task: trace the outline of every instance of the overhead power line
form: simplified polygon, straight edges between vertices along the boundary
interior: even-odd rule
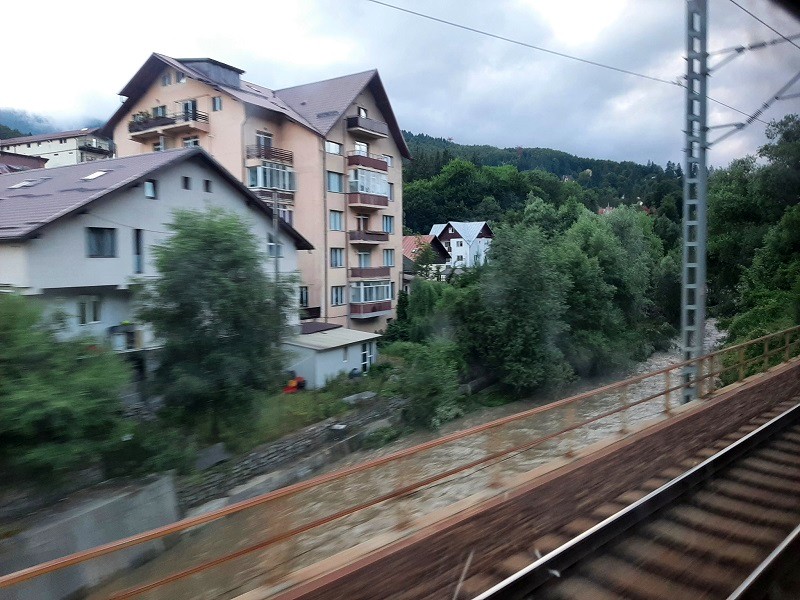
[[[797,34],[789,35],[749,44],[729,47],[709,52],[709,56],[724,54],[735,52],[740,53],[745,51],[761,49],[787,42],[800,38],[800,33]]]
[[[786,41],[795,47],[800,51],[800,46],[791,39],[764,21],[756,15],[750,11],[745,8],[735,0],[728,0],[733,4],[757,21],[778,35]],[[796,35],[791,37],[797,37]]]
[[[678,80],[669,80],[606,64],[542,47],[518,40],[430,15],[402,7],[379,0],[365,0],[368,2],[425,19],[502,41],[549,54],[570,60],[660,83],[683,88],[687,87]],[[726,103],[707,96],[708,100],[747,117],[768,125],[768,123],[747,112],[734,107]]]

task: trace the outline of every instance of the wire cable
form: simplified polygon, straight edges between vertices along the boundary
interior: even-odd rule
[[[570,60],[656,82],[686,89],[686,85],[678,80],[669,80],[625,69],[556,51],[504,36],[443,19],[385,2],[381,0],[365,0],[368,2],[453,27],[527,48],[539,51]],[[768,125],[768,123],[746,112],[707,95],[708,100],[747,117]]]
[[[791,39],[779,31],[745,8],[735,0],[728,0],[733,4],[739,8],[760,23],[778,35],[786,41],[795,47],[800,51],[800,46]]]

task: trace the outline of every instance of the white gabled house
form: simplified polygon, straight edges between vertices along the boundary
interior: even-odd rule
[[[430,235],[438,239],[450,255],[447,266],[452,267],[470,267],[483,264],[486,260],[486,256],[494,235],[491,229],[486,221],[474,222],[462,222],[450,221],[443,224],[436,224],[431,227]]]
[[[43,301],[46,311],[60,310],[66,317],[66,334],[89,334],[110,341],[118,351],[130,353],[138,369],[144,369],[146,352],[158,346],[148,327],[135,323],[130,286],[133,279],[157,275],[149,249],[169,236],[167,227],[176,209],[219,207],[241,216],[261,242],[268,273],[273,270],[276,237],[279,245],[280,272],[296,274],[298,250],[312,250],[313,246],[293,228],[280,218],[276,234],[270,208],[200,148],[188,148],[46,169],[39,169],[0,175],[0,291],[14,291]]]

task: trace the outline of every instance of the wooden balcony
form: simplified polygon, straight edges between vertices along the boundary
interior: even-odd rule
[[[128,127],[132,139],[139,140],[154,137],[163,134],[173,134],[209,131],[209,121],[208,114],[200,111],[185,111],[156,117],[136,118],[130,121]]]
[[[283,163],[286,164],[293,164],[293,151],[275,147],[267,147],[260,145],[248,145],[246,148],[246,158],[253,158]]]
[[[364,117],[354,116],[346,118],[347,129],[351,133],[361,137],[378,138],[387,138],[389,134],[388,124]]]
[[[373,318],[391,313],[392,307],[391,300],[387,300],[383,301],[366,303],[350,303],[350,317],[356,319],[364,319]]]
[[[389,238],[389,234],[384,232],[380,232],[357,230],[348,231],[348,239],[352,244],[369,245],[375,245],[384,242],[388,242]]]
[[[356,192],[348,192],[346,195],[349,206],[353,208],[368,209],[375,210],[388,207],[389,201],[388,197],[372,194]]]
[[[350,278],[367,278],[369,279],[374,278],[386,278],[390,276],[390,267],[386,266],[380,266],[376,267],[350,267]]]
[[[361,166],[378,170],[387,171],[388,169],[388,164],[385,156],[357,151],[349,151],[347,157],[347,166]]]

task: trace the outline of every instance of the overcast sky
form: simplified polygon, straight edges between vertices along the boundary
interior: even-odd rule
[[[106,119],[119,104],[118,92],[154,50],[175,57],[211,57],[245,69],[245,79],[275,89],[378,67],[401,127],[466,144],[554,148],[582,156],[659,163],[682,160],[683,89],[586,65],[417,17],[363,0],[279,0],[145,4],[92,1],[41,0],[33,3],[13,2],[3,7],[3,46],[7,52],[0,81],[0,106],[50,115],[64,124],[82,115]],[[386,0],[392,4],[538,46],[673,81],[685,73],[684,48],[685,1],[674,0]],[[709,95],[751,114],[800,69],[800,49],[787,43],[743,54],[711,77]],[[709,0],[710,23],[709,50],[776,38],[775,34],[727,0]],[[732,159],[755,151],[764,141],[764,125],[757,123],[710,150],[709,162],[723,167]],[[744,6],[787,36],[800,32],[800,22],[765,0],[738,0]],[[742,121],[744,117],[710,102],[710,125]],[[800,110],[800,99],[777,102],[762,118],[767,121]]]

